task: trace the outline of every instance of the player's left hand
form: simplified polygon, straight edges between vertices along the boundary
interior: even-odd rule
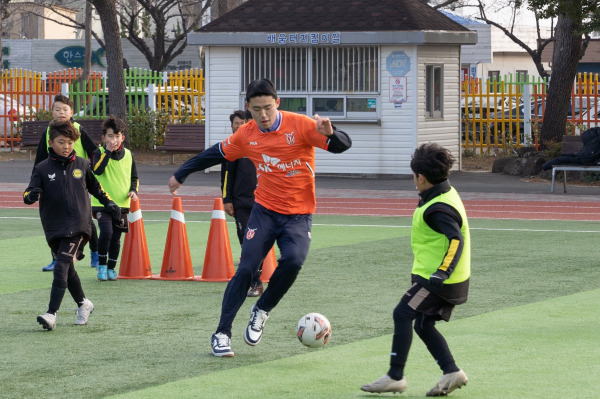
[[[317,114],[316,113],[313,117],[317,124],[316,126],[316,130],[321,134],[325,136],[331,136],[333,133],[333,127],[329,118],[327,117],[321,117]]]
[[[437,287],[438,288],[442,287],[445,280],[449,277],[447,273],[446,272],[441,270],[438,270],[430,276],[429,282],[433,287]]]
[[[119,206],[113,202],[110,202],[109,204],[104,207],[110,212],[112,217],[114,221],[120,222],[121,218],[121,210]]]
[[[136,201],[138,200],[138,197],[135,191],[132,191],[128,193],[128,196],[131,200]]]

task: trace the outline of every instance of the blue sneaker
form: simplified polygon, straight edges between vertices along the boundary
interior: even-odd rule
[[[103,281],[107,281],[108,278],[107,273],[107,266],[105,265],[99,265],[97,268],[97,274],[98,280]]]
[[[99,266],[99,256],[98,252],[91,252],[91,267],[95,268]]]
[[[113,281],[117,280],[117,272],[113,269],[108,269],[107,272],[107,276],[108,280]]]
[[[52,261],[52,262],[46,266],[42,268],[42,271],[52,271],[54,270],[55,262],[57,261],[53,260]]]

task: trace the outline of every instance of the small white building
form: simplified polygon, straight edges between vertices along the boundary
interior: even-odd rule
[[[237,109],[243,109],[246,87],[253,79],[266,78],[273,80],[282,100],[280,109],[303,113],[329,116],[337,127],[350,135],[353,141],[352,149],[338,156],[317,150],[317,173],[380,175],[411,175],[409,163],[415,148],[421,143],[436,142],[450,149],[456,157],[460,159],[460,109],[461,45],[475,44],[478,35],[421,2],[413,0],[332,0],[325,2],[318,0],[250,0],[239,7],[206,25],[188,37],[188,43],[205,47],[206,107],[206,146],[213,145],[230,134],[229,114]]]

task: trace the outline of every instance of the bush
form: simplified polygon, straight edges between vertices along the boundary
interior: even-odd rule
[[[157,131],[155,123],[155,113],[148,108],[142,109],[133,106],[130,111],[131,111],[127,118],[128,130],[127,134],[130,148],[136,150],[136,149],[145,150],[153,150],[155,147],[157,139]]]

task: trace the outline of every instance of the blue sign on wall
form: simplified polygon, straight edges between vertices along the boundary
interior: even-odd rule
[[[403,76],[407,74],[410,69],[410,58],[402,51],[393,51],[387,58],[386,64],[387,70],[392,76]]]
[[[84,67],[84,61],[85,47],[81,46],[70,46],[62,49],[57,52],[54,57],[61,64],[70,67]],[[105,55],[105,50],[101,48],[97,50],[92,52],[92,57],[91,64],[97,64],[104,68],[101,57]]]

